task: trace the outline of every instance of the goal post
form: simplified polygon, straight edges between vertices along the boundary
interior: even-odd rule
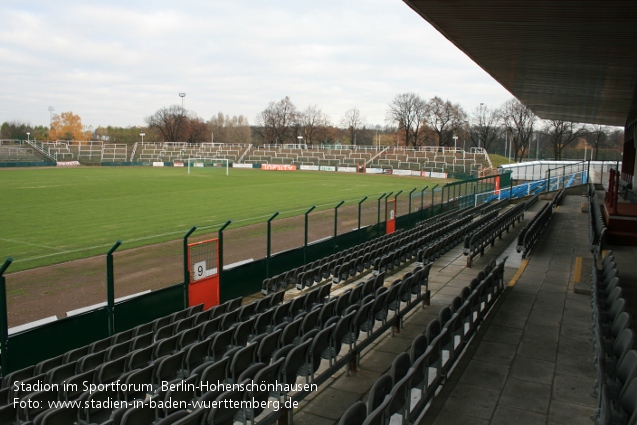
[[[221,166],[223,167],[225,163],[226,175],[229,175],[229,164],[230,160],[223,158],[206,158],[203,157],[199,158],[188,158],[188,174],[191,174],[191,168],[200,168]]]

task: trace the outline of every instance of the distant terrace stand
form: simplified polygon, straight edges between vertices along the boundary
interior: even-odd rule
[[[31,147],[50,160],[65,162],[77,161],[81,164],[99,164],[108,165],[115,164],[150,165],[156,162],[172,163],[181,162],[185,163],[191,158],[224,159],[235,164],[277,164],[294,165],[299,169],[304,166],[312,168],[317,167],[355,167],[359,170],[377,169],[384,170],[398,170],[402,173],[414,172],[453,173],[476,177],[483,175],[492,165],[485,149],[473,148],[469,151],[450,147],[426,146],[413,148],[409,147],[347,145],[318,145],[296,144],[268,145],[204,143],[181,143],[137,142],[131,145],[101,141],[32,141],[26,147]],[[16,147],[28,142],[17,140],[2,141],[5,147],[12,145]]]

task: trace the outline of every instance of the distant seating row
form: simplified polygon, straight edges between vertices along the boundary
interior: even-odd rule
[[[406,231],[398,231],[389,235],[385,235],[322,259],[294,269],[271,278],[266,278],[262,284],[262,294],[267,294],[284,290],[293,285],[300,290],[322,282],[331,276],[334,283],[338,283],[375,266],[383,255],[394,250],[396,246],[402,246],[428,232],[432,231],[435,226],[426,227],[419,227]]]
[[[492,211],[484,215],[480,216],[474,221],[472,216],[467,216],[460,220],[451,223],[437,230],[432,237],[427,237],[417,254],[418,261],[424,263],[431,262],[445,253],[465,240],[465,237],[472,234],[478,229],[494,220],[498,215],[498,211]]]
[[[284,290],[293,286],[300,290],[321,282],[331,276],[333,282],[337,283],[372,269],[376,272],[383,272],[388,264],[391,269],[396,264],[408,262],[418,256],[418,252],[423,249],[423,244],[439,238],[459,225],[463,226],[471,222],[473,216],[486,208],[486,204],[471,208],[455,209],[423,221],[419,223],[412,229],[397,232],[379,237],[328,257],[288,271],[279,275],[265,279],[262,284],[262,291],[263,295]],[[497,211],[493,211],[478,219],[481,224],[486,222],[497,215]],[[443,249],[435,251],[440,254],[447,251]],[[457,244],[454,238],[453,247]],[[474,229],[476,225],[468,228]],[[503,206],[503,202],[498,205]]]
[[[510,209],[465,237],[463,253],[467,258],[467,267],[471,267],[472,261],[478,254],[483,255],[485,248],[489,245],[494,246],[498,236],[501,240],[503,232],[509,232],[510,227],[515,226],[515,223],[521,221],[524,215],[525,209],[525,203],[521,203]]]
[[[543,231],[550,221],[554,212],[563,198],[564,190],[563,188],[553,199],[552,201],[546,203],[527,225],[523,227],[523,228],[518,235],[516,250],[518,253],[522,252],[522,258],[526,258],[529,253]],[[533,197],[536,198],[538,194]]]

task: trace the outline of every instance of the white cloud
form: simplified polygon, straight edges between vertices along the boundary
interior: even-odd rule
[[[495,106],[510,98],[509,94],[402,2],[396,0],[298,1],[165,1],[143,2],[138,0],[85,2],[66,0],[56,2],[8,0],[0,11],[0,75],[4,84],[0,96],[0,121],[17,119],[35,124],[47,124],[49,117],[47,106],[52,105],[59,112],[71,110],[81,116],[86,125],[144,125],[144,118],[164,106],[179,103],[178,92],[186,92],[185,106],[206,119],[220,111],[230,114],[243,114],[251,120],[271,101],[287,96],[302,110],[309,104],[317,104],[337,123],[346,110],[356,105],[370,124],[383,123],[388,103],[398,93],[413,91],[427,98],[437,95],[459,103],[469,111],[481,102]]]

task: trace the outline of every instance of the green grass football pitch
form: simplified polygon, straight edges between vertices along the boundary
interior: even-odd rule
[[[319,210],[332,208],[343,199],[348,204],[357,204],[365,195],[374,200],[385,192],[403,190],[407,193],[417,186],[417,194],[423,187],[445,182],[412,177],[320,172],[281,172],[231,168],[229,177],[222,168],[195,169],[189,176],[186,168],[118,167],[0,169],[0,211],[0,265],[8,256],[14,259],[10,272],[58,263],[105,253],[119,239],[125,243],[119,250],[179,239],[194,225],[200,226],[198,231],[214,231],[228,220],[233,220],[232,228],[265,221],[277,210],[280,218],[302,214],[314,204]]]

